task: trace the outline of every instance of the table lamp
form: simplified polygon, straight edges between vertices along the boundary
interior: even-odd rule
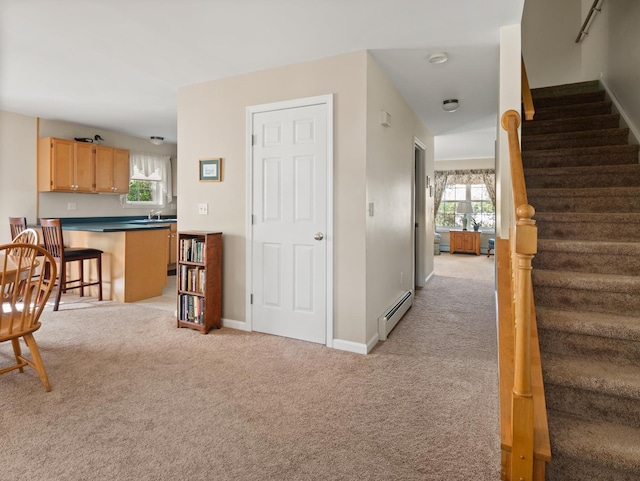
[[[462,222],[463,230],[467,231],[468,217],[468,213],[473,213],[473,209],[470,201],[460,201],[458,205],[456,212],[463,215]]]

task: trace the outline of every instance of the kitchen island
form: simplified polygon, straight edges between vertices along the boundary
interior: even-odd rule
[[[65,244],[70,247],[90,247],[102,250],[103,299],[124,302],[133,302],[162,295],[162,291],[167,281],[167,256],[170,226],[176,219],[151,220],[124,218],[61,218]],[[97,287],[93,287],[89,295],[97,296]],[[95,271],[87,273],[95,278]]]

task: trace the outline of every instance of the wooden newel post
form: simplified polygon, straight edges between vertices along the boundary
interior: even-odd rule
[[[523,203],[516,208],[515,245],[516,264],[515,319],[515,350],[514,384],[512,398],[512,420],[513,440],[511,462],[511,481],[531,481],[533,474],[534,421],[533,400],[531,385],[531,339],[532,281],[531,276],[532,260],[537,250],[537,228],[532,218],[535,213],[534,207]]]

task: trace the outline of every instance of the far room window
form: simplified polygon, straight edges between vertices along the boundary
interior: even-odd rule
[[[129,192],[125,198],[127,205],[134,206],[164,206],[171,202],[172,198],[171,183],[171,170],[170,157],[165,155],[132,152],[130,155],[130,177]]]
[[[472,169],[470,170],[443,170],[434,172],[434,210],[436,227],[446,230],[452,228],[462,228],[464,214],[459,212],[459,206],[463,203],[469,203],[472,209],[472,213],[467,214],[468,228],[472,229],[475,221],[484,230],[495,229],[496,218],[495,199],[495,169]]]
[[[444,191],[436,217],[436,225],[442,227],[461,228],[464,214],[458,213],[457,208],[460,201],[470,201],[474,213],[468,214],[469,220],[469,229],[472,225],[472,220],[474,220],[484,228],[495,228],[495,207],[489,196],[488,192],[484,184],[446,184]]]

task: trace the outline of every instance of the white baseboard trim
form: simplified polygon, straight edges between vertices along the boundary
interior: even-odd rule
[[[247,322],[246,322],[223,318],[222,321],[222,326],[234,329],[245,331],[250,331],[249,327]]]
[[[609,87],[607,82],[604,78],[600,78],[600,82],[614,106],[615,111],[620,114],[622,121],[623,125],[629,128],[630,134],[632,138],[631,143],[635,144],[640,143],[640,131],[636,125],[632,122],[626,112],[621,105],[617,98],[613,93]]]
[[[333,348],[336,349],[355,353],[360,354],[368,354],[368,346],[362,343],[358,343],[350,341],[343,340],[337,339],[333,339]]]
[[[427,277],[425,281],[425,284],[429,282],[435,275],[435,271],[432,271]]]
[[[379,333],[377,331],[376,334],[371,338],[367,344],[367,354],[376,346],[380,339],[379,337]]]

